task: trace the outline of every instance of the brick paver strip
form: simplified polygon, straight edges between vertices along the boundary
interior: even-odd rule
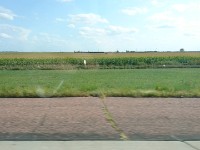
[[[28,99],[30,98],[22,99],[8,99],[0,99],[0,140],[119,140],[118,133],[106,122],[102,108],[103,107],[101,101],[97,98],[66,98]]]
[[[156,98],[123,98],[117,97],[119,98],[106,98],[105,101],[106,104],[115,121],[118,125],[125,133],[132,140],[200,140],[200,99],[196,98],[197,99],[191,99],[183,98],[179,99],[171,98],[166,99]]]

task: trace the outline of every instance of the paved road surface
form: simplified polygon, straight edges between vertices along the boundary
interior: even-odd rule
[[[171,98],[167,99],[159,98],[107,98],[103,99],[88,97],[90,98],[48,98],[34,99],[28,98],[24,99],[0,98],[0,140],[79,140],[158,140],[178,140],[182,141],[187,140],[200,140],[200,99],[175,99]]]

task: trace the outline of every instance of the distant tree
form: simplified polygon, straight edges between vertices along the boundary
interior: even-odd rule
[[[185,51],[183,47],[182,49],[181,47],[180,52],[184,52]]]

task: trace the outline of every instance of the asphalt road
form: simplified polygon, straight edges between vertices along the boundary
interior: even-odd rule
[[[183,141],[200,140],[200,99],[196,98],[189,99],[185,98],[178,99],[174,98],[119,98],[108,98],[102,99],[90,97],[86,98],[42,98],[38,99],[26,98],[0,98],[0,141],[6,141],[13,140],[20,141],[29,140],[33,141],[48,140],[62,140],[60,141],[69,140],[131,140],[136,141],[143,140],[151,141],[156,140]]]

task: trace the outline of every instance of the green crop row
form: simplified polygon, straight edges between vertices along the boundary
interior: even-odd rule
[[[174,57],[140,57],[132,58],[134,57],[127,58],[129,57],[123,58],[118,57],[114,58],[93,58],[85,59],[87,63],[86,67],[84,64],[84,58],[59,58],[39,59],[17,58],[1,58],[0,61],[0,69],[67,69],[88,68],[139,68],[146,68],[169,67],[167,68],[174,67],[200,67],[200,57],[181,56],[178,56]]]

